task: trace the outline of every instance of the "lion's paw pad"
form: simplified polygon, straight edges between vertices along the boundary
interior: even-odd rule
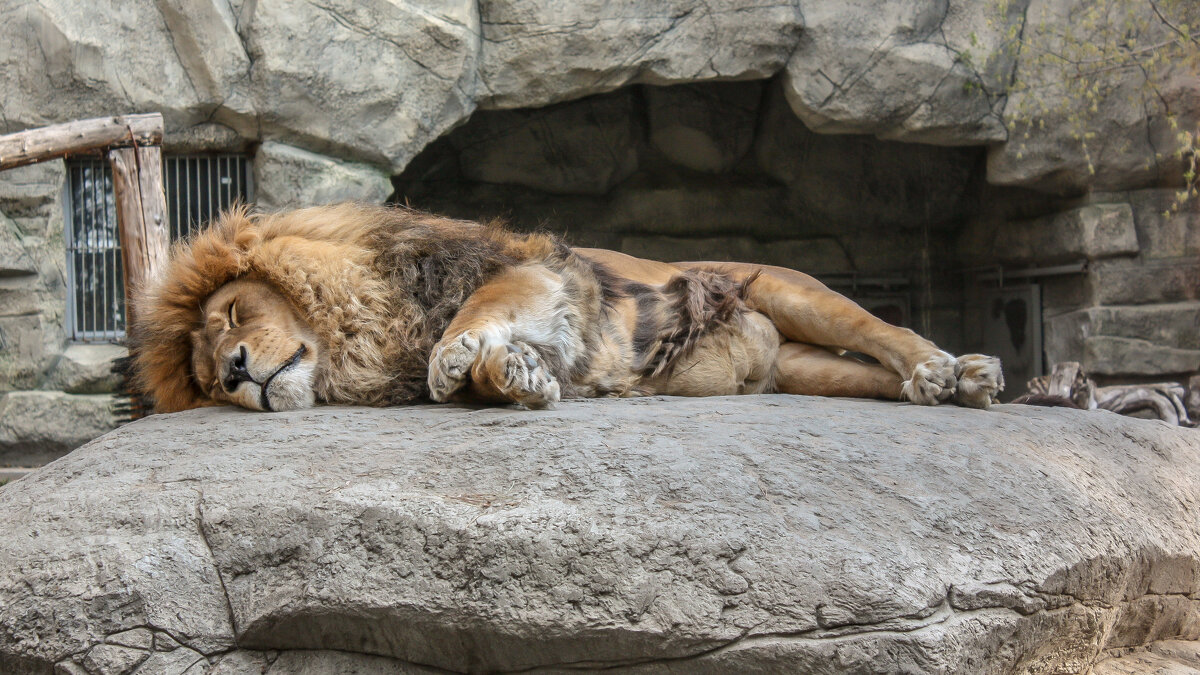
[[[955,367],[955,375],[958,381],[954,397],[956,403],[962,406],[985,409],[995,400],[998,393],[1003,390],[1005,384],[1000,362],[996,357],[979,354],[958,356]]]
[[[439,344],[434,348],[428,371],[428,383],[431,399],[440,402],[444,402],[466,383],[471,367],[478,357],[481,346],[481,340],[474,332],[468,331],[456,337]]]
[[[503,354],[499,357],[501,361],[497,370],[500,375],[494,382],[502,395],[529,408],[544,408],[560,400],[560,385],[546,367],[539,353],[527,344],[518,342],[506,345]]]
[[[902,394],[905,399],[921,405],[935,405],[950,398],[955,392],[957,381],[955,374],[955,358],[949,354],[939,351],[915,368],[911,378],[902,384]]]

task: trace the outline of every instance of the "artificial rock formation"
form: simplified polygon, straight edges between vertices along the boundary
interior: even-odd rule
[[[1093,175],[1064,124],[1048,124],[1022,144],[1006,144],[1004,87],[1023,62],[1006,37],[1023,28],[1050,32],[1073,21],[1082,0],[1022,0],[1007,3],[819,0],[654,3],[595,1],[564,4],[534,0],[450,0],[432,8],[407,2],[166,0],[129,4],[118,11],[96,12],[76,0],[43,0],[2,9],[5,41],[0,42],[0,91],[4,92],[1,132],[91,116],[152,110],[164,112],[170,137],[207,124],[222,124],[247,141],[278,140],[345,160],[367,162],[399,173],[425,146],[481,108],[536,108],[632,85],[766,79],[779,75],[792,110],[813,129],[828,133],[868,133],[884,138],[941,145],[994,145],[988,175],[994,182],[1054,190],[1087,188],[1129,189],[1169,177],[1179,162],[1145,160],[1169,152],[1174,134],[1163,117],[1126,95],[1139,82],[1117,72],[1099,118],[1110,121],[1093,152]],[[1152,84],[1186,130],[1200,117],[1195,79],[1183,70],[1167,69]],[[1167,25],[1151,24],[1169,37]]]
[[[493,671],[611,668],[633,673],[776,672],[1081,673],[1139,648],[1142,660],[1195,647],[1200,637],[1200,442],[1198,432],[1106,413],[1001,405],[990,411],[783,396],[572,401],[550,411],[444,406],[380,409],[332,407],[278,414],[211,409],[141,419],[0,490],[0,670],[7,672],[194,672],[235,673]]]

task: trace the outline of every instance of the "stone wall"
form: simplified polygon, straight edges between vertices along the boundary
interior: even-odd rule
[[[983,217],[964,230],[959,240],[962,258],[979,263],[1004,263],[1014,268],[1047,267],[1080,260],[1087,264],[1084,272],[1043,278],[1043,313],[1046,362],[1077,361],[1102,383],[1185,380],[1200,370],[1200,210],[1194,202],[1173,210],[1175,189],[1150,189],[1119,193],[1097,193],[1077,202],[1072,208],[1041,218],[997,222]]]

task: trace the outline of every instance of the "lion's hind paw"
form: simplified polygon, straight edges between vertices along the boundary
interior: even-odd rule
[[[902,383],[902,394],[903,398],[919,405],[936,405],[954,395],[957,382],[955,374],[955,358],[946,352],[937,351],[923,363],[916,366],[910,379]]]
[[[1003,390],[1005,384],[1000,361],[997,357],[978,354],[970,354],[957,357],[955,368],[955,375],[958,382],[954,397],[955,403],[962,406],[985,409],[995,400],[998,393]]]

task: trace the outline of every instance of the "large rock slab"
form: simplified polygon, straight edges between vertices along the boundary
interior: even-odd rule
[[[469,115],[473,109],[479,36],[477,3],[460,0],[441,2],[430,8],[404,2],[327,0],[302,4],[270,0],[243,3],[240,20],[248,52],[253,60],[250,77],[254,85],[255,103],[270,134],[351,159],[361,159],[400,170],[420,149]]]
[[[260,147],[254,157],[254,171],[256,178],[256,204],[267,210],[280,210],[332,203],[340,201],[362,201],[368,203],[381,203],[393,192],[389,175],[369,165],[340,161],[277,142],[267,142]]]
[[[0,43],[0,91],[4,91],[0,131],[7,132],[22,128],[91,117],[133,112],[160,111],[171,128],[200,122],[211,109],[204,87],[194,79],[175,48],[174,38],[160,9],[153,3],[124,3],[107,11],[98,11],[88,2],[36,2],[32,3],[6,3],[0,10],[3,39]]]
[[[684,0],[646,4],[637,0],[589,0],[566,3],[537,0],[488,0],[480,4],[482,38],[480,106],[506,108],[534,107],[603,92],[631,83],[668,84],[709,80],[766,79],[782,69],[795,47],[803,26],[803,14],[798,2],[769,0],[694,2]]]
[[[1090,261],[1118,256],[1132,256],[1139,253],[1139,245],[1132,208],[1127,204],[1101,204],[1085,206],[1041,218],[1007,223],[1005,227],[995,229],[987,249],[992,259],[998,258],[1004,262],[1050,264],[1086,260]]]
[[[117,427],[121,419],[115,409],[117,402],[112,394],[75,395],[57,391],[11,391],[0,395],[0,466],[38,466],[58,458],[75,448]]]
[[[812,129],[826,133],[872,133],[882,138],[943,145],[976,145],[1006,140],[1007,134],[1002,119],[1003,99],[992,94],[1002,92],[1014,65],[1013,54],[1004,48],[1008,26],[1021,25],[1028,0],[985,6],[960,0],[921,3],[904,0],[809,0],[804,3],[805,30],[782,78],[787,98],[793,110]]]
[[[1196,77],[1194,57],[1161,48],[1178,37],[1177,26],[1200,22],[1200,5],[1190,2],[1173,4],[1163,15],[1160,7],[1133,4],[1105,6],[1105,12],[1094,13],[1097,6],[1088,0],[1029,0],[1015,77],[1027,86],[1012,92],[1004,109],[1005,120],[1012,132],[1009,142],[991,147],[987,165],[989,183],[1025,186],[1044,191],[1072,193],[1093,190],[1116,190],[1183,185],[1187,153],[1180,154],[1179,130],[1194,130],[1200,121],[1200,78]],[[1093,70],[1066,65],[1076,62],[1105,64]],[[1086,94],[1070,82],[1090,83]],[[1147,63],[1149,54],[1156,55],[1156,63]],[[1141,54],[1139,61],[1129,57],[1130,52]],[[1125,47],[1125,39],[1137,42]]]
[[[71,664],[106,673],[138,663],[136,673],[216,665],[216,672],[423,672],[412,663],[459,671],[620,667],[629,672],[1083,672],[1114,650],[1200,635],[1200,433],[1106,413],[1000,406],[988,411],[788,396],[572,401],[550,411],[442,406],[384,409],[329,407],[274,415],[212,408],[146,419],[126,426],[0,490],[0,671],[37,672]]]
[[[1191,373],[1200,367],[1200,301],[1087,308],[1048,317],[1044,326],[1046,356],[1051,363],[1069,360],[1072,355],[1083,355],[1081,361],[1086,372],[1104,375],[1178,375]]]

